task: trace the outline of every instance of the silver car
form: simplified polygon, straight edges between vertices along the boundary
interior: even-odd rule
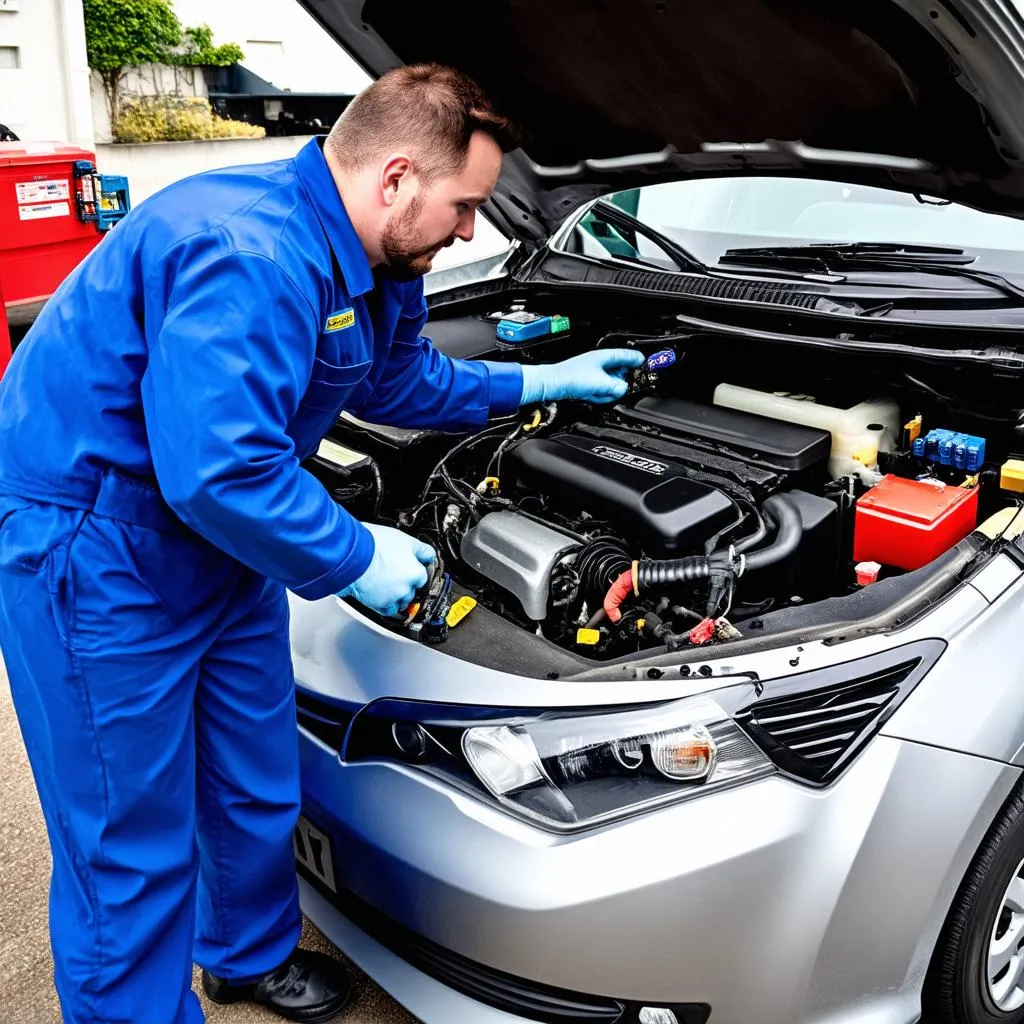
[[[429,276],[430,338],[452,357],[548,361],[601,345],[635,345],[649,357],[619,404],[538,406],[465,437],[341,418],[307,467],[350,511],[421,535],[440,555],[430,582],[406,621],[386,621],[347,600],[291,601],[304,805],[295,845],[305,914],[425,1024],[911,1024],[1007,1024],[1024,1020],[1024,509],[1024,21],[1012,3],[914,0],[581,3],[498,0],[487,5],[308,0],[306,7],[372,72],[428,58],[463,67],[525,124],[525,148],[510,155],[488,214],[503,251]]]

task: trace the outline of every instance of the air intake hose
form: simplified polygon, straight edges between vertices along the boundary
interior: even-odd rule
[[[670,560],[641,560],[637,567],[637,577],[638,585],[645,590],[663,588],[707,578],[714,561],[723,559],[728,562],[729,555],[717,552],[709,556],[691,556]]]
[[[612,582],[631,567],[631,560],[620,542],[612,538],[600,537],[589,542],[578,554],[575,565],[580,582],[581,593],[592,599],[599,599],[604,596]]]
[[[798,546],[802,536],[802,522],[799,508],[789,496],[779,493],[766,499],[762,507],[764,514],[776,527],[776,536],[770,545],[740,558],[737,552],[719,551],[707,556],[691,556],[670,560],[641,560],[637,567],[637,580],[640,588],[647,589],[673,585],[704,579],[719,571],[731,571],[738,576],[774,565],[792,555]]]
[[[744,572],[753,572],[778,563],[791,556],[799,546],[803,531],[802,519],[799,507],[789,495],[779,494],[767,498],[763,504],[763,511],[776,527],[777,531],[775,538],[769,546],[753,552],[744,556]]]
[[[737,578],[748,572],[757,571],[782,561],[794,553],[802,537],[802,521],[799,508],[789,496],[782,494],[769,497],[762,505],[764,516],[776,527],[776,535],[771,544],[746,556],[735,547],[706,555],[690,556],[669,560],[643,560],[631,563],[617,542],[601,539],[593,542],[577,560],[577,569],[585,593],[600,588],[604,596],[602,608],[591,620],[591,626],[605,616],[614,624],[621,619],[620,605],[630,594],[653,590],[660,591],[704,579],[711,580],[707,616],[713,617],[723,594],[730,590]],[[758,532],[741,546],[757,542],[767,532],[761,523]]]

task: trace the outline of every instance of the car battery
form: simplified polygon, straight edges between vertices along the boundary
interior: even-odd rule
[[[927,564],[967,536],[976,527],[978,511],[978,490],[949,485],[937,480],[914,480],[888,474],[856,502],[853,558],[855,562],[873,561],[886,565],[912,570]]]

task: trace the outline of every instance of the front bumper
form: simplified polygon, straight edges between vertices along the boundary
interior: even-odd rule
[[[1020,772],[1007,765],[882,736],[876,738],[838,782],[826,790],[813,790],[777,776],[573,837],[555,836],[514,820],[486,803],[405,768],[382,764],[343,765],[328,747],[303,732],[304,814],[331,839],[337,883],[388,919],[491,974],[511,977],[511,985],[544,994],[551,988],[635,1005],[708,1004],[713,1024],[909,1024],[920,1015],[920,985],[949,901],[986,829]],[[304,908],[315,924],[426,1024],[541,1020],[520,1001],[452,982],[441,984],[370,938],[318,892],[304,884]]]
[[[524,1019],[485,1005],[450,988],[418,970],[363,931],[336,910],[321,893],[306,880],[299,878],[301,909],[335,945],[344,950],[347,956],[395,998],[423,1021],[444,1021],[448,1024],[520,1024]]]

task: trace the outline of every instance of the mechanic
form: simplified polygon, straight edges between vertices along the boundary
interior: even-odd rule
[[[491,195],[514,132],[473,82],[451,69],[421,64],[393,70],[356,97],[325,139],[312,140],[291,160],[209,172],[176,183],[134,209],[60,287],[20,345],[0,386],[0,644],[47,825],[53,860],[50,920],[56,984],[66,1024],[194,1024],[203,1016],[191,986],[191,961],[201,964],[204,990],[216,1002],[256,1001],[289,1020],[328,1020],[350,995],[344,969],[331,958],[297,948],[301,924],[292,842],[301,797],[286,590],[311,601],[339,593],[387,616],[399,615],[427,579],[432,548],[397,530],[353,520],[301,466],[344,408],[376,423],[466,431],[528,403],[569,398],[609,402],[625,393],[625,372],[643,357],[630,350],[599,351],[541,367],[449,359],[419,335],[427,318],[422,279],[440,248],[473,236],[475,212]]]

